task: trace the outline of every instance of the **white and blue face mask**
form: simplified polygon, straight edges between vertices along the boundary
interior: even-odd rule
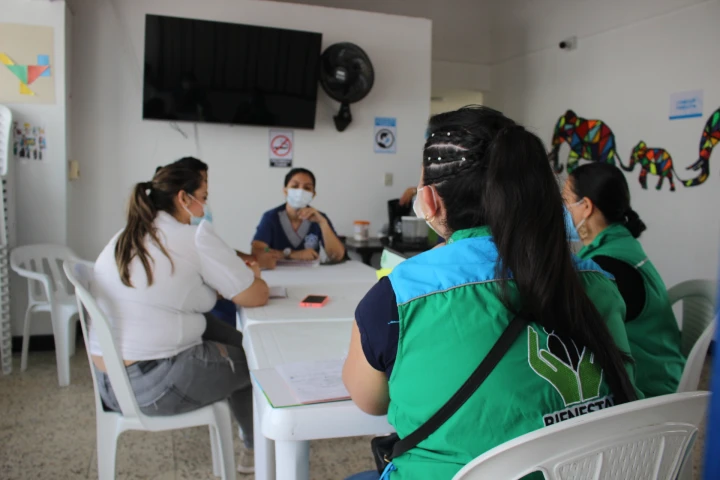
[[[564,206],[564,218],[567,237],[570,242],[580,242],[581,240],[579,235],[578,230],[585,222],[586,218],[581,221],[577,226],[575,226],[570,212],[569,207],[573,207],[580,204],[584,201],[582,200],[570,205]]]
[[[303,189],[295,188],[288,188],[287,193],[286,199],[289,206],[297,210],[304,208],[308,206],[314,197],[313,193]]]
[[[199,203],[203,208],[203,216],[197,217],[190,211],[188,207],[183,206],[187,213],[189,213],[191,218],[191,225],[198,225],[204,220],[212,224],[213,218],[212,213],[210,207],[208,203],[203,203],[193,196],[189,194],[188,195],[191,199]]]

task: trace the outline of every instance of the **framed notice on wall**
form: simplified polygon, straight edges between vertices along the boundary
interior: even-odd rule
[[[56,100],[55,92],[54,31],[52,27],[3,23],[0,23],[0,103],[55,104]]]

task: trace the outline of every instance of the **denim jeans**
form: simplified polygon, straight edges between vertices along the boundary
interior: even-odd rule
[[[148,416],[172,415],[189,412],[227,398],[234,416],[243,432],[243,438],[246,448],[253,448],[253,399],[251,382],[245,353],[242,347],[242,334],[211,315],[206,315],[207,325],[202,344],[190,348],[170,358],[137,362],[126,368],[130,383],[141,411]],[[112,410],[120,411],[107,374],[96,370],[100,394],[106,406]]]

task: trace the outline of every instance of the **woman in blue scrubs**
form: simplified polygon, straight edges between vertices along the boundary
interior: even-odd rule
[[[345,248],[327,216],[309,205],[316,195],[316,180],[314,174],[307,169],[295,168],[286,175],[284,191],[287,203],[266,212],[259,223],[252,245],[252,253],[257,256],[269,252],[279,259],[283,258],[295,260],[313,260],[318,258],[320,247],[323,247],[331,261],[341,261],[345,255]]]

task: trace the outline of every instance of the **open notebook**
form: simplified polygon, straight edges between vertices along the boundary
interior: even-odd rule
[[[266,369],[251,370],[251,373],[263,391],[269,402],[274,408],[348,400],[350,397],[342,382],[342,373],[343,359],[326,360],[289,363]]]

